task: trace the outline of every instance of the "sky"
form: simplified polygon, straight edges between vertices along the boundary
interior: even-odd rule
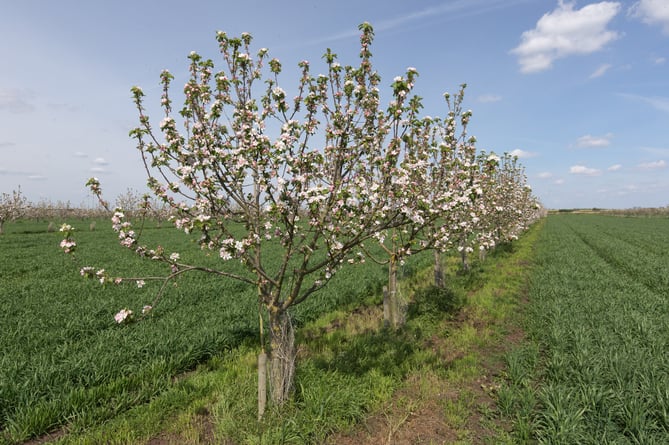
[[[0,192],[8,193],[19,188],[31,202],[69,203],[74,206],[94,206],[96,201],[84,185],[88,177],[98,177],[108,201],[130,190],[145,193],[146,177],[136,145],[127,133],[138,124],[130,89],[136,85],[144,89],[147,107],[156,127],[161,118],[159,73],[167,68],[176,76],[175,87],[187,81],[188,54],[194,50],[218,63],[216,32],[221,30],[234,37],[246,31],[252,35],[255,50],[264,47],[283,64],[282,85],[297,85],[297,62],[309,59],[314,74],[327,71],[321,56],[330,47],[344,65],[358,62],[360,22],[370,22],[374,26],[373,63],[389,93],[392,79],[414,66],[419,73],[414,92],[423,97],[425,115],[445,116],[448,111],[442,95],[466,83],[465,107],[474,111],[468,130],[481,150],[518,155],[534,193],[547,208],[613,208],[669,206],[669,0],[571,1],[541,0],[342,0],[325,2],[313,0],[177,1],[132,0],[98,1],[0,0],[0,165]]]

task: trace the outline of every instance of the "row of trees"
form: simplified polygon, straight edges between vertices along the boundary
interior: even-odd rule
[[[636,207],[628,209],[617,209],[609,210],[605,209],[593,210],[599,213],[602,213],[620,216],[650,217],[659,216],[669,216],[669,205],[655,208],[641,207]]]
[[[77,219],[92,219],[109,218],[113,212],[103,206],[87,207],[83,205],[75,206],[68,202],[59,201],[55,202],[44,199],[31,203],[19,188],[9,193],[1,193],[0,198],[0,234],[2,234],[4,223],[22,219],[37,221],[47,221],[51,223],[58,221]],[[141,194],[137,190],[128,189],[115,199],[115,207],[123,208],[129,217],[147,217],[160,223],[169,219],[172,214],[172,209],[162,203],[162,202]]]
[[[222,262],[216,270],[182,262],[180,255],[142,244],[124,210],[116,208],[112,220],[121,244],[142,256],[167,263],[166,281],[194,269],[255,286],[260,310],[262,351],[259,356],[259,417],[265,408],[265,361],[269,359],[269,391],[274,402],[281,405],[292,390],[296,351],[289,310],[321,289],[344,264],[353,264],[372,259],[389,265],[388,322],[397,327],[403,322],[402,303],[397,300],[397,265],[416,252],[433,248],[438,269],[440,254],[453,248],[461,252],[464,265],[468,255],[476,249],[484,251],[502,240],[515,238],[537,215],[540,207],[527,186],[523,170],[512,156],[476,153],[475,139],[466,135],[471,112],[463,110],[464,84],[456,95],[445,95],[448,113],[445,119],[421,116],[422,100],[412,92],[418,73],[412,67],[392,81],[388,104],[382,107],[381,78],[371,65],[372,25],[361,24],[359,65],[342,67],[332,50],[324,54],[326,74],[312,75],[309,62],[300,62],[300,81],[290,96],[280,85],[281,64],[263,48],[252,56],[249,33],[234,39],[221,32],[216,35],[224,67],[216,72],[212,61],[190,53],[190,77],[184,88],[184,106],[175,114],[171,94],[172,75],[166,70],[161,74],[163,119],[155,129],[144,105],[144,94],[138,86],[132,89],[141,124],[130,133],[136,139],[152,195],[171,210],[175,226],[189,234],[197,232],[202,250],[217,252]],[[123,277],[113,277],[92,267],[84,267],[81,273],[108,282],[123,282]],[[72,254],[76,248],[71,226],[63,226],[63,248]],[[88,184],[104,206],[112,210],[102,198],[100,184],[94,177]],[[241,261],[248,273],[240,274],[225,266],[228,261]],[[373,244],[382,246],[383,259],[371,255]],[[125,308],[116,321],[126,320],[133,312]],[[263,320],[267,320],[269,334],[266,341]]]
[[[2,193],[0,196],[0,234],[3,234],[5,221],[13,221],[23,216],[24,212],[28,207],[28,201],[22,193],[20,188],[9,193]]]

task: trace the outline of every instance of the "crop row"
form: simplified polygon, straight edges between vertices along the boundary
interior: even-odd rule
[[[174,375],[192,368],[208,358],[247,341],[257,342],[258,328],[256,291],[241,283],[195,273],[183,276],[166,294],[153,314],[141,322],[117,326],[112,316],[121,307],[135,307],[151,303],[159,285],[148,281],[141,289],[133,283],[116,286],[79,277],[79,265],[106,266],[112,273],[129,274],[140,269],[146,274],[160,271],[161,265],[141,260],[118,246],[115,234],[110,231],[82,232],[77,235],[80,248],[76,264],[58,248],[59,236],[27,223],[0,238],[0,410],[0,443],[17,441],[65,424],[76,430],[111,417],[135,404],[145,401],[166,388]],[[298,307],[293,314],[296,323],[300,324],[336,308],[361,301],[380,288],[386,277],[386,272],[376,264],[369,263],[337,274],[330,285]],[[201,254],[196,243],[177,230],[148,228],[144,235],[148,240],[160,237],[163,247],[179,251],[184,256]]]
[[[669,336],[669,219],[637,219],[588,215],[558,215],[549,217],[537,248],[536,266],[531,283],[528,331],[542,353],[542,358],[533,362],[534,382],[542,382],[537,389],[525,379],[514,382],[520,389],[534,391],[535,410],[531,419],[535,437],[541,443],[577,443],[581,444],[632,443],[669,443]]]

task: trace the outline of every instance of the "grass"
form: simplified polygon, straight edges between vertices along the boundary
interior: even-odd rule
[[[52,340],[68,354],[66,338],[74,337],[95,344],[109,342],[129,354],[137,354],[139,367],[131,362],[111,376],[100,375],[62,394],[51,413],[26,409],[26,418],[4,431],[6,443],[15,443],[41,430],[57,430],[53,444],[146,443],[154,438],[173,443],[275,444],[280,443],[338,443],[336,438],[359,434],[361,425],[371,425],[378,420],[381,443],[387,443],[419,424],[421,416],[435,414],[455,443],[470,443],[474,438],[485,437],[488,443],[511,443],[496,407],[490,401],[498,389],[491,367],[501,366],[501,345],[509,334],[509,326],[517,321],[519,300],[539,227],[518,242],[497,250],[482,264],[474,264],[471,275],[450,274],[448,290],[430,288],[431,271],[425,262],[405,274],[402,293],[414,295],[406,327],[396,333],[382,328],[379,289],[386,275],[383,270],[347,276],[339,288],[333,287],[334,294],[300,308],[298,336],[299,352],[295,396],[280,414],[272,409],[261,423],[256,422],[256,367],[257,342],[252,324],[255,319],[239,308],[227,320],[223,315],[244,300],[238,298],[227,303],[199,277],[177,289],[177,301],[198,307],[197,320],[183,319],[177,303],[172,309],[168,297],[166,315],[118,330],[110,318],[120,301],[129,301],[137,295],[113,295],[113,288],[105,288],[105,298],[112,300],[105,308],[98,308],[89,323],[97,323],[88,332],[75,323],[67,334]],[[96,289],[91,282],[73,281],[78,286],[74,303],[60,303],[76,321],[71,308],[82,302],[92,309],[100,298],[87,299],[85,289]],[[51,236],[37,243],[42,251],[46,239],[57,244],[57,236],[25,232],[21,245],[33,237]],[[33,276],[30,263],[15,263],[16,268],[25,268],[28,285]],[[57,306],[62,289],[54,284],[54,297],[49,301]],[[193,356],[194,345],[202,344],[206,355]],[[227,339],[218,349],[205,345],[220,338]],[[61,268],[68,263],[59,257],[47,260]],[[56,419],[55,423],[33,424],[29,419]],[[154,358],[153,348],[174,348]],[[209,333],[210,326],[218,326],[227,336]],[[62,406],[81,406],[62,415]],[[184,336],[182,350],[174,337]],[[156,343],[141,343],[153,335]],[[108,350],[90,352],[104,357]],[[455,259],[449,264],[452,272],[456,269]],[[138,334],[135,345],[127,340]],[[100,331],[112,336],[94,337]],[[84,368],[78,375],[91,376]],[[211,302],[201,296],[212,293]],[[185,289],[193,289],[197,296],[189,294]],[[61,405],[69,397],[70,405]]]
[[[122,307],[139,308],[152,301],[158,285],[149,283],[139,290],[133,283],[123,286],[101,286],[97,281],[80,278],[78,266],[58,248],[60,234],[46,232],[46,223],[22,222],[8,226],[7,234],[0,237],[0,259],[4,267],[0,270],[0,362],[0,443],[16,443],[65,425],[71,430],[78,431],[109,420],[140,403],[145,403],[169,389],[173,377],[258,337],[257,302],[255,290],[237,282],[213,279],[203,274],[186,275],[170,289],[153,315],[144,321],[126,326],[117,326],[112,317]],[[293,313],[295,324],[300,326],[334,309],[360,304],[380,289],[387,277],[382,268],[370,264],[354,268],[334,277],[329,286],[300,305]],[[118,274],[133,274],[140,269],[148,273],[162,274],[161,266],[137,258],[119,246],[113,231],[99,229],[95,233],[83,230],[76,236],[81,250],[77,253],[81,265],[98,265]],[[196,244],[177,230],[148,227],[143,234],[148,241],[159,239],[165,249],[179,251],[185,260],[200,253]],[[74,226],[87,227],[89,222],[73,221]],[[214,264],[217,258],[203,258]],[[109,224],[100,222],[98,228]]]
[[[555,215],[549,217],[537,245],[537,264],[532,275],[526,324],[529,342],[507,355],[508,371],[505,388],[500,393],[500,404],[506,414],[515,417],[516,440],[520,443],[570,444],[631,443],[648,444],[669,442],[668,404],[669,384],[669,326],[667,322],[669,286],[669,221],[665,218],[624,218],[596,215]]]

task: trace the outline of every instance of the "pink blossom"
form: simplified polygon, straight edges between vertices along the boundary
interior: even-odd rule
[[[122,323],[127,320],[132,316],[133,313],[134,312],[126,308],[125,308],[121,310],[114,316],[115,321],[119,324]]]
[[[77,245],[76,242],[70,239],[66,238],[61,241],[60,246],[64,251],[66,253],[72,253]]]

